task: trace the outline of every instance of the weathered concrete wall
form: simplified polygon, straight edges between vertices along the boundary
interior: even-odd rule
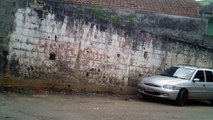
[[[160,35],[172,36],[178,38],[183,41],[193,44],[196,44],[199,45],[203,43],[200,43],[200,39],[207,33],[207,20],[198,18],[185,17],[181,16],[177,16],[161,14],[145,14],[140,17],[140,26],[142,26],[142,29],[155,34]],[[209,45],[212,47],[213,47],[213,46]]]
[[[7,61],[8,49],[9,40],[10,38],[8,37],[11,32],[12,32],[14,21],[14,14],[16,10],[16,4],[15,0],[1,0],[0,3],[0,80],[2,79],[2,75],[4,72],[6,68]]]
[[[144,14],[137,15],[136,26],[129,27],[125,25],[112,24],[109,22],[100,21],[92,17],[76,16],[73,11],[65,11],[68,10],[73,10],[73,5],[51,3],[32,4],[28,7],[20,8],[15,12],[14,30],[10,36],[9,47],[9,54],[8,58],[9,64],[9,73],[17,77],[37,79],[42,79],[62,83],[78,82],[84,84],[95,84],[111,86],[134,86],[140,77],[151,75],[158,73],[162,70],[172,65],[183,64],[188,64],[206,67],[213,67],[212,50],[187,43],[185,35],[191,36],[196,34],[200,36],[205,33],[205,20],[184,18],[176,18],[173,16],[167,16],[161,20],[158,20],[158,25],[154,22],[152,25],[151,17]],[[183,20],[193,21],[193,25],[189,24],[189,26],[184,22],[178,22]],[[169,25],[165,24],[163,26],[163,21],[167,21],[170,22],[170,19],[174,21]],[[181,40],[177,40],[174,36],[178,36],[182,33]],[[125,17],[123,13],[119,12],[119,14]],[[112,23],[118,19],[112,19]],[[130,23],[136,23],[133,19]],[[198,25],[201,29],[196,28]],[[159,26],[156,28],[151,26]],[[185,28],[179,27],[181,26],[185,26]],[[191,25],[194,29],[190,28]]]

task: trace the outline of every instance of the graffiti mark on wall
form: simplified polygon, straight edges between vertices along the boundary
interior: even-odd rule
[[[64,61],[71,61],[71,59],[76,57],[77,55],[77,50],[75,49],[79,49],[75,47],[79,47],[75,44],[66,42],[61,42],[49,41],[45,41],[45,50],[44,48],[45,55],[45,59],[48,60],[49,58],[49,54],[54,53],[56,55],[56,59]]]
[[[105,62],[110,58],[105,52],[104,49],[96,48],[90,48],[88,47],[82,50],[81,59],[85,59],[92,60],[96,61]]]
[[[62,42],[50,41],[46,40],[45,42],[44,49],[45,56],[45,60],[49,60],[51,54],[55,54],[56,58],[56,60],[63,61],[67,61],[74,62],[77,56],[79,49],[79,45],[76,43],[66,42]],[[106,62],[111,57],[106,54],[106,50],[104,49],[98,48],[92,47],[94,48],[89,47],[85,47],[87,48],[82,49],[80,53],[80,60],[83,65],[86,65],[92,62],[93,61]],[[39,52],[39,49],[41,49],[41,45],[37,44],[35,44],[32,50],[34,52]]]

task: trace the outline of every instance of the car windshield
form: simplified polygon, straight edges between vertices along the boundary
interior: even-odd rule
[[[168,69],[162,74],[159,74],[165,76],[166,76],[179,78],[189,80],[192,76],[195,71],[196,70],[188,68],[180,67],[172,67]]]

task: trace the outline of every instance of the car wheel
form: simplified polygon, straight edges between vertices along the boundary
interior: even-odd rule
[[[210,99],[210,103],[213,107],[213,98],[211,101]]]
[[[176,99],[176,104],[179,106],[183,106],[184,105],[187,98],[187,91],[185,90],[180,90]]]

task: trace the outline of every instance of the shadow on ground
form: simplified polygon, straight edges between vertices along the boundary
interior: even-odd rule
[[[171,100],[159,98],[152,97],[149,99],[145,99],[141,96],[139,95],[135,98],[137,101],[141,101],[147,103],[161,104],[171,106],[178,106],[176,105],[174,100]],[[195,106],[193,107],[200,106],[207,106],[211,107],[210,102],[208,101],[186,101],[185,105],[183,106],[186,107],[191,107]]]
[[[6,95],[7,94],[14,93],[20,95],[28,95],[28,96],[37,94],[52,95],[56,95],[54,94],[61,95],[65,95],[70,96],[74,95],[84,96],[86,97],[87,96],[106,97],[109,97],[113,99],[119,99],[125,101],[134,101],[148,103],[159,104],[169,106],[176,106],[175,101],[171,100],[164,99],[152,97],[149,99],[144,99],[142,96],[138,95],[121,95],[110,93],[112,94],[107,93],[109,94],[103,93],[105,94],[97,93],[86,93],[76,92],[64,90],[57,90],[39,91],[26,89],[22,89],[4,88],[0,88],[0,91],[1,93]],[[184,106],[185,107],[192,107],[203,106],[207,106],[211,107],[210,102],[206,101],[187,101]]]

